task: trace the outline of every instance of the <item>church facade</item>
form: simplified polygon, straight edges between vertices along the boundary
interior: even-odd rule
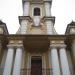
[[[66,31],[64,35],[58,35],[54,27],[55,19],[55,17],[53,16],[51,16],[51,10],[52,0],[22,0],[23,8],[23,16],[19,16],[19,20],[20,26],[16,34],[9,34],[7,29],[6,24],[1,21],[0,22],[0,75],[75,75],[75,22],[72,22],[67,26]]]

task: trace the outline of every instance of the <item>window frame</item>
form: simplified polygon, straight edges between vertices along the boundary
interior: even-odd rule
[[[33,15],[36,16],[40,16],[41,14],[40,8],[39,7],[35,7],[33,11]]]

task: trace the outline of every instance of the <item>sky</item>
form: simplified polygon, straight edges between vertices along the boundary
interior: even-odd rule
[[[57,17],[55,18],[55,22],[54,26],[56,30],[57,33],[60,34],[64,34],[67,26],[71,21],[75,21],[75,0],[51,0],[53,1],[52,4],[51,13],[52,11],[52,16],[53,16]],[[20,26],[19,23],[18,16],[22,16],[23,15],[22,4],[22,0],[0,0],[0,20],[1,20],[6,23],[8,30],[10,34],[15,34]]]

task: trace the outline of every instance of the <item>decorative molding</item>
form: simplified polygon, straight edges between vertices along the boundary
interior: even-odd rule
[[[65,45],[64,41],[51,41],[51,43],[50,47],[53,48],[66,48],[66,43]]]
[[[43,21],[50,20],[54,23],[55,23],[55,17],[53,16],[49,17],[45,16],[42,18]]]
[[[27,20],[31,22],[32,22],[32,18],[29,16],[19,16],[19,22],[21,26],[21,21],[23,20]]]
[[[54,41],[49,42],[53,44],[56,43],[54,44],[63,43],[65,42],[61,40],[58,40]]]
[[[52,48],[66,48],[66,45],[64,44],[53,44],[49,46]]]
[[[48,2],[52,2],[52,0],[44,0],[42,1]]]
[[[17,43],[20,44],[24,42],[21,40],[10,40],[9,43],[12,44]]]
[[[19,40],[10,40],[8,45],[6,46],[9,47],[15,47],[13,48],[23,47],[23,41]]]

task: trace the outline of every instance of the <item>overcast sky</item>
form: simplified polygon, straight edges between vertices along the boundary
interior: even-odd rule
[[[57,33],[62,34],[64,34],[67,26],[67,24],[69,24],[72,20],[75,21],[75,0],[53,0],[52,5],[52,10],[51,8],[52,12],[52,16],[55,16],[56,18],[55,25],[54,26],[57,32]],[[22,0],[0,0],[0,20],[1,20],[7,24],[7,27],[10,34],[12,34],[16,33],[16,32],[18,29],[20,25],[19,26],[18,16],[21,16],[23,12],[22,9]]]

